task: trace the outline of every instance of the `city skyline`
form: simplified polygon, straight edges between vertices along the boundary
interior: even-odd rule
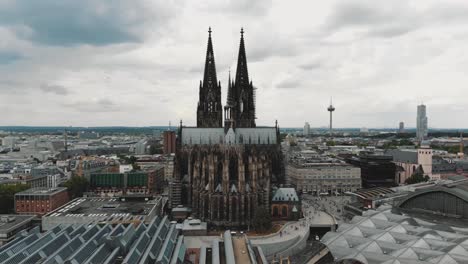
[[[468,121],[456,116],[468,113],[468,107],[463,101],[468,92],[463,86],[468,80],[465,73],[468,57],[464,52],[468,4],[461,1],[393,1],[389,3],[376,3],[372,1],[332,1],[325,3],[300,2],[295,5],[280,1],[239,1],[194,3],[182,1],[175,3],[140,1],[115,3],[87,1],[56,3],[52,1],[33,3],[25,1],[0,1],[0,36],[3,40],[0,50],[0,110],[3,114],[0,126],[149,126],[167,124],[169,120],[176,125],[181,118],[186,125],[197,124],[193,112],[197,105],[196,89],[203,71],[207,30],[211,25],[219,80],[221,84],[222,103],[226,101],[229,68],[235,69],[239,31],[242,26],[249,43],[247,54],[254,85],[259,92],[257,109],[263,114],[257,121],[258,125],[269,125],[277,119],[281,127],[301,127],[308,121],[313,128],[328,126],[327,101],[333,95],[336,111],[333,115],[334,127],[396,128],[401,120],[407,128],[416,127],[416,107],[422,100],[427,105],[431,128],[468,128]],[[26,15],[37,10],[54,10],[50,13],[42,12],[32,17]]]

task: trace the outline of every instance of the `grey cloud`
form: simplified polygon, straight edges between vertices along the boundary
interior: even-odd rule
[[[189,74],[190,73],[194,73],[198,74],[203,73],[203,66],[200,62],[200,64],[192,67],[188,69]]]
[[[310,62],[312,63],[308,63],[300,65],[299,66],[300,68],[304,70],[313,70],[318,69],[324,66],[321,63],[317,62]]]
[[[52,93],[59,95],[66,95],[70,93],[68,89],[65,87],[60,85],[48,84],[44,84],[40,86],[40,89],[45,92]]]
[[[233,12],[238,14],[251,15],[262,15],[267,13],[272,6],[272,0],[260,0],[256,1],[246,0],[229,0],[226,5],[225,10],[228,12]]]
[[[421,28],[435,25],[446,24],[450,22],[467,21],[468,5],[462,2],[456,3],[441,3],[433,5],[428,8],[419,10],[409,5],[407,1],[387,1],[383,2],[368,0],[350,0],[336,6],[331,14],[326,21],[323,28],[325,32],[332,33],[338,30],[353,27],[361,27],[368,30],[364,34],[370,37],[377,37],[390,38],[403,35]]]
[[[71,0],[46,0],[38,1],[18,0],[0,10],[0,24],[16,27],[20,25],[28,27],[33,31],[28,34],[17,34],[36,42],[49,45],[67,46],[78,44],[103,45],[116,43],[135,42],[142,41],[142,36],[139,30],[148,20],[154,20],[158,26],[164,25],[173,15],[173,10],[164,6],[166,2],[156,1],[156,13],[152,13],[150,9],[145,7],[145,1],[141,0],[131,1],[117,0],[113,1]]]
[[[442,2],[430,7],[425,13],[425,19],[435,21],[443,21],[444,23],[458,21],[464,21],[468,20],[468,15],[467,17],[468,10],[468,6],[465,1],[461,1],[457,3]]]
[[[258,62],[263,61],[271,57],[289,57],[294,56],[298,54],[297,48],[291,40],[287,40],[283,38],[277,34],[267,34],[263,33],[257,34],[253,33],[253,35],[251,39],[246,36],[246,52],[247,58],[249,62]]]
[[[115,104],[114,102],[109,99],[105,98],[101,99],[99,99],[96,103],[97,105],[108,106],[114,106]]]
[[[410,32],[415,29],[415,27],[410,25],[393,25],[389,26],[385,26],[378,28],[374,28],[369,30],[368,33],[369,36],[373,36],[380,37],[389,38],[397,36],[400,36]]]
[[[23,58],[23,56],[15,52],[12,52],[0,51],[0,65],[3,64],[8,64],[14,62]]]
[[[267,47],[263,46],[256,46],[252,48],[251,49],[251,50],[247,52],[247,58],[249,62],[260,62],[266,60],[267,58],[274,57],[284,57],[293,56],[297,54],[297,53],[294,48],[290,47],[282,46],[284,47],[274,46]]]
[[[381,37],[388,38],[402,35],[417,29],[421,26],[420,14],[409,7],[407,3],[400,1],[382,3],[377,1],[357,0],[352,0],[336,6],[334,10],[325,22],[324,30],[332,33],[338,30],[353,27],[361,27],[368,31],[365,35],[373,37]]]
[[[116,112],[120,111],[120,109],[117,104],[113,101],[107,98],[102,98],[95,100],[81,101],[77,101],[68,103],[64,103],[63,106],[82,112]]]
[[[298,80],[294,79],[286,79],[282,81],[281,81],[278,83],[276,85],[277,88],[288,88],[286,89],[292,88],[296,88],[300,86],[301,84],[302,83]]]
[[[183,119],[185,124],[194,124],[199,82],[202,78],[208,25],[213,26],[217,33],[214,37],[216,64],[225,102],[228,74],[221,63],[231,67],[231,77],[235,74],[240,27],[244,25],[247,57],[250,76],[258,86],[257,103],[260,124],[270,124],[276,117],[283,126],[301,126],[306,118],[314,127],[328,123],[326,107],[331,94],[336,102],[337,127],[350,126],[396,126],[400,120],[409,125],[414,124],[415,105],[423,99],[428,105],[431,126],[468,126],[466,121],[447,117],[447,108],[435,107],[431,100],[441,98],[441,104],[458,106],[457,113],[468,113],[463,101],[468,95],[463,86],[468,80],[465,69],[468,61],[463,48],[466,44],[467,27],[463,15],[467,13],[461,6],[458,11],[443,0],[437,8],[413,2],[411,7],[403,3],[407,0],[377,1],[338,0],[341,5],[331,10],[330,4],[316,5],[306,0],[293,5],[275,1],[273,9],[263,2],[251,1],[252,8],[236,2],[212,0],[211,3],[192,1],[173,19],[166,19],[166,14],[174,14],[171,8],[159,10],[162,1],[150,0],[54,1],[8,0],[13,7],[4,6],[5,0],[0,0],[0,50],[15,51],[25,57],[8,64],[0,64],[0,104],[5,117],[1,124],[28,125],[57,125],[71,123],[75,125],[149,125],[166,124],[166,119]],[[355,105],[366,105],[364,114],[355,114]],[[293,117],[284,109],[300,109]],[[409,100],[407,108],[397,103],[405,98]],[[71,27],[69,39],[62,35],[67,27]],[[135,119],[134,112],[150,117]],[[152,7],[142,8],[145,4],[156,4],[157,11]],[[47,31],[49,21],[58,23]],[[213,8],[206,14],[202,5]],[[41,112],[32,116],[24,113],[37,111]],[[16,7],[27,3],[33,7]],[[19,108],[14,104],[28,102]],[[57,30],[62,22],[64,31]],[[119,37],[107,37],[116,32]],[[65,85],[64,90],[54,84]],[[388,96],[389,91],[399,96]],[[163,3],[171,5],[178,0]],[[71,12],[67,6],[75,7]],[[43,91],[41,84],[47,85]],[[318,114],[307,115],[311,111]]]
[[[330,28],[338,28],[346,26],[355,25],[365,25],[375,23],[379,23],[389,19],[388,15],[382,14],[379,9],[375,9],[368,5],[362,3],[354,2],[346,2],[345,4],[339,5],[336,8],[333,14],[329,17],[328,26]]]
[[[271,8],[273,4],[273,0],[258,0],[254,1],[248,0],[228,0],[226,1],[214,1],[208,5],[200,8],[208,12],[221,12],[228,15],[233,16],[247,16],[254,17],[258,18],[258,16],[266,15]]]
[[[161,98],[158,100],[162,103],[166,103],[170,102],[170,99],[168,98],[163,98],[165,97]]]

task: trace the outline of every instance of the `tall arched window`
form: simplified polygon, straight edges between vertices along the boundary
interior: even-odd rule
[[[276,205],[273,209],[273,216],[276,217],[277,217],[279,212],[277,211],[279,211],[277,206]]]
[[[283,206],[282,209],[281,216],[283,217],[287,217],[287,206]]]

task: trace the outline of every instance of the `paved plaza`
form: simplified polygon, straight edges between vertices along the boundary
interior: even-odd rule
[[[341,195],[337,196],[323,196],[319,197],[310,195],[303,195],[302,197],[304,214],[309,211],[310,211],[314,214],[310,215],[309,213],[309,217],[312,217],[316,215],[321,215],[320,212],[325,212],[331,215],[338,221],[343,220],[343,206],[351,202],[351,196],[345,196]]]

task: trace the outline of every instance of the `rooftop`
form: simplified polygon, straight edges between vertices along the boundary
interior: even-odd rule
[[[272,199],[272,201],[299,201],[299,199],[296,190],[293,188],[279,188],[275,193]]]
[[[67,191],[67,188],[65,187],[45,188],[47,187],[39,187],[35,188],[31,188],[21,192],[14,194],[17,195],[53,195],[62,192]]]
[[[119,220],[134,218],[133,219],[150,214],[151,210],[153,210],[155,206],[155,202],[157,203],[159,199],[146,201],[136,200],[128,200],[124,199],[122,200],[115,198],[94,198],[91,197],[87,198],[77,198],[44,216],[47,217],[88,217],[99,218],[104,221]]]
[[[207,223],[205,222],[201,222],[201,220],[197,219],[185,219],[183,223],[179,224],[177,224],[177,228],[182,230],[185,231],[194,231],[207,230]]]
[[[468,229],[430,223],[423,220],[404,215],[395,214],[391,212],[391,207],[382,207],[377,210],[368,210],[364,216],[355,216],[350,223],[342,223],[336,232],[328,232],[322,239],[332,253],[336,260],[358,260],[363,263],[465,263],[468,258]]]
[[[182,263],[185,252],[185,248],[181,239],[177,240],[179,233],[166,217],[157,217],[148,224],[123,225],[99,224],[69,225],[71,226],[58,225],[44,233],[40,233],[38,227],[27,232],[23,232],[10,242],[0,248],[0,263],[45,263],[49,264],[64,263],[116,263],[118,258],[120,263]]]
[[[382,197],[387,195],[395,193],[392,189],[384,187],[374,187],[376,188],[363,189],[356,191],[355,194],[360,197],[366,199],[370,199]]]
[[[8,233],[17,228],[33,220],[36,216],[34,215],[0,215],[0,233]]]
[[[455,195],[467,202],[468,202],[468,179],[464,178],[464,179],[453,181],[441,181],[438,183],[428,187],[428,188],[420,189],[414,194],[418,194],[419,192],[440,191],[447,192]]]

